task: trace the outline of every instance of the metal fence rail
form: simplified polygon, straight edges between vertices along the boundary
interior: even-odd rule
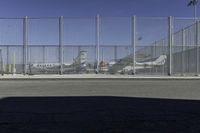
[[[166,18],[152,17],[102,17],[98,15],[96,17],[86,18],[69,18],[65,17],[51,18],[31,18],[27,17],[23,18],[0,18],[0,48],[1,52],[0,56],[1,62],[0,68],[2,74],[55,74],[94,73],[117,74],[156,75],[199,75],[199,61],[200,63],[199,52],[199,36],[200,28],[198,18],[195,22],[193,18],[182,18],[170,17]]]

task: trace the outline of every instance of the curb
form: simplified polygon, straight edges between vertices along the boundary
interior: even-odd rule
[[[200,80],[200,77],[196,76],[197,77],[187,77],[169,76],[160,77],[156,76],[137,76],[127,76],[113,75],[115,76],[107,75],[55,75],[39,75],[35,76],[19,75],[14,76],[8,75],[9,76],[5,75],[7,76],[0,76],[0,80]]]

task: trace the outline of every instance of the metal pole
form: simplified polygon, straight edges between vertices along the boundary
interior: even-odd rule
[[[185,56],[185,29],[182,29],[182,75],[184,75],[185,63],[185,58],[184,60]]]
[[[157,42],[155,40],[154,50],[154,54],[155,54],[154,58],[158,57],[157,56]],[[157,67],[153,67],[153,72],[156,73],[157,73]]]
[[[199,36],[198,38],[199,32],[198,34],[199,23],[200,22],[196,21],[196,26],[195,31],[196,35],[195,33],[196,37],[195,35],[196,47],[196,76],[200,75],[199,74]]]
[[[8,68],[9,64],[9,54],[10,56],[9,49],[9,45],[5,46],[7,47],[7,63],[6,70]]]
[[[132,44],[133,58],[132,67],[133,71],[132,69],[132,75],[133,75],[137,74],[134,72],[136,72],[135,69],[135,62],[136,62],[135,58],[135,54],[136,50],[135,51],[136,45],[136,16],[133,16],[132,19]]]
[[[194,4],[194,20],[196,23],[197,13],[197,4]]]
[[[59,19],[59,58],[60,68],[60,72],[59,72],[61,76],[63,73],[63,17],[62,15]]]
[[[151,48],[151,53],[150,51],[151,55],[151,60],[153,60],[154,56],[154,45],[153,45],[149,48]],[[153,67],[149,69],[150,74],[152,74],[153,68]],[[152,64],[152,63],[151,62],[151,64]]]
[[[168,62],[168,74],[169,76],[172,75],[172,62],[173,58],[172,55],[173,57],[172,53],[173,39],[173,21],[171,16],[169,17],[168,18],[168,46],[169,50],[167,51],[169,51],[168,55],[169,53]]]
[[[27,63],[27,52],[28,38],[28,31],[27,33],[28,27],[28,17],[26,16],[23,21],[23,52],[24,50],[23,55],[23,61],[24,75],[27,74],[27,67],[26,69]]]
[[[43,52],[43,63],[42,61],[43,65],[45,62],[46,58],[45,60],[45,45],[42,46]],[[44,70],[44,65],[43,66],[43,72]]]
[[[118,60],[117,59],[117,46],[114,46],[114,58],[115,60],[114,61]]]
[[[162,54],[163,54],[167,53],[165,51],[165,40],[163,38],[162,43]],[[165,69],[165,65],[166,64],[162,65],[162,75],[164,75]]]
[[[0,50],[0,54],[1,66],[1,74],[3,77],[4,73],[4,65],[3,62],[4,64],[3,59],[3,54],[1,48]]]
[[[99,71],[99,49],[100,35],[100,17],[98,14],[96,17],[96,62],[97,60],[96,64],[97,62],[96,66],[97,64],[96,69],[96,73],[100,72]]]
[[[79,54],[81,50],[81,46],[79,44],[78,46],[78,54]]]
[[[15,50],[13,53],[13,67],[12,72],[14,76],[16,73],[16,61]]]
[[[199,24],[198,26],[197,15],[197,3],[194,3],[194,20],[195,32],[195,36],[196,50],[196,76],[200,75],[199,74],[199,47],[198,44],[199,46],[198,35],[198,28]]]
[[[157,55],[156,51],[157,53],[156,49],[156,45],[157,43],[156,40],[154,46],[153,44],[154,48],[153,51],[154,49],[153,53],[154,51],[154,58],[158,57],[155,55]]]

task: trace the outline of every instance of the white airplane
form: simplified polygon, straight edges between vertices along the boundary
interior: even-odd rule
[[[128,73],[132,71],[133,69],[133,63],[130,62],[132,62],[132,58],[131,60],[130,56],[128,56],[114,63],[111,64],[114,64],[110,66],[108,71],[111,73]],[[157,59],[153,61],[141,62],[136,62],[135,60],[135,68],[136,70],[139,69],[154,68],[152,67],[160,66],[165,64],[165,61],[167,57],[166,55],[161,55],[161,56],[157,58]]]
[[[80,51],[78,55],[73,61],[73,63],[69,64],[71,63],[63,63],[63,72],[72,72],[85,70],[83,69],[86,67],[87,59],[87,51],[81,50]],[[31,72],[34,71],[45,72],[56,71],[54,72],[58,71],[61,66],[60,67],[60,63],[36,63],[32,64],[29,64],[29,68]]]

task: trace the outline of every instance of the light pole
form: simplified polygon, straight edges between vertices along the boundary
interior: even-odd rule
[[[194,6],[194,23],[195,31],[194,29],[195,35],[194,33],[195,37],[196,51],[196,76],[200,75],[199,74],[199,41],[198,34],[199,30],[198,32],[199,26],[199,22],[197,20],[197,6],[198,0],[190,0],[190,3],[189,1],[188,6]]]
[[[190,0],[190,3],[189,1],[188,6],[194,6],[194,20],[196,23],[197,11],[197,6],[198,0]]]

